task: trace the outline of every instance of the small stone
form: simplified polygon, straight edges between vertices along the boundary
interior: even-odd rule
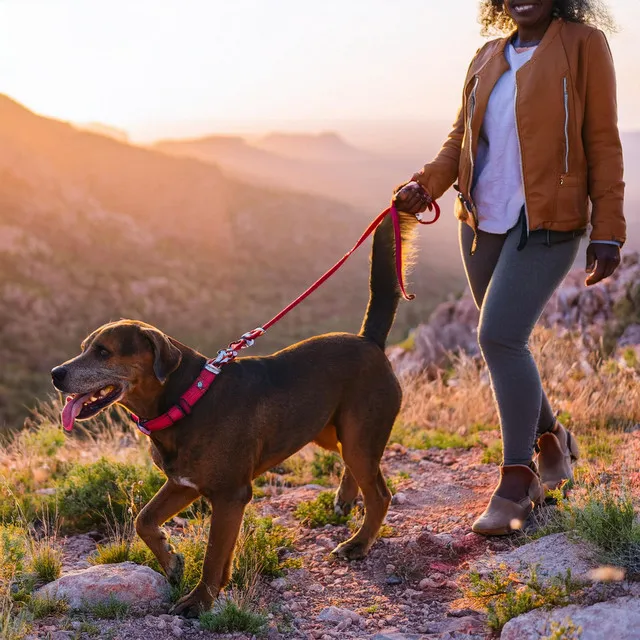
[[[318,536],[316,539],[316,544],[326,549],[331,550],[336,546],[333,540],[327,536]]]
[[[349,619],[354,622],[358,622],[360,620],[360,616],[356,613],[347,609],[331,606],[322,610],[317,617],[317,620],[323,622],[332,622],[338,624],[344,620]]]
[[[160,619],[157,624],[156,628],[160,630],[163,630],[167,628],[167,623],[165,620],[161,619]]]
[[[341,622],[337,625],[336,630],[340,632],[343,631],[349,627],[353,622],[351,618],[347,618]]]
[[[386,567],[386,573],[389,574],[389,575],[394,573],[396,569],[395,565],[391,564],[387,564]]]
[[[279,591],[284,591],[289,585],[288,579],[280,577],[282,578],[277,578],[271,581],[270,584],[271,587]]]
[[[171,632],[173,636],[179,638],[183,637],[184,633],[184,632],[181,628],[177,626],[173,626],[172,628],[171,626]]]
[[[392,504],[394,504],[401,505],[406,503],[407,501],[407,495],[401,492],[397,492],[392,498]]]
[[[386,584],[391,585],[397,585],[402,584],[402,579],[398,576],[394,574],[395,575],[390,575],[386,580]]]
[[[438,582],[430,578],[425,578],[420,581],[419,586],[420,590],[440,588],[442,582]]]

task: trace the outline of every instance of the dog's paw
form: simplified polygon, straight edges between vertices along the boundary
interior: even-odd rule
[[[192,592],[182,598],[170,609],[169,614],[179,616],[190,618],[198,617],[202,613],[208,610],[212,606],[213,598],[209,593],[206,587],[198,585]]]
[[[183,555],[178,553],[172,553],[171,559],[166,573],[167,579],[172,586],[176,586],[180,584],[183,576],[185,563]]]
[[[335,548],[331,553],[334,556],[347,560],[358,560],[363,558],[366,556],[370,546],[360,542],[346,541]]]

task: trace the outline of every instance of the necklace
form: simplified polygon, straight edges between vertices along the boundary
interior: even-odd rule
[[[525,42],[521,42],[519,35],[516,35],[513,42],[513,46],[516,48],[529,48],[537,46],[540,44],[541,40]]]

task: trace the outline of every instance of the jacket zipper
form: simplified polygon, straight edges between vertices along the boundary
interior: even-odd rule
[[[569,173],[569,149],[570,151],[569,142],[569,99],[567,82],[567,78],[565,76],[563,79],[564,98],[565,120],[564,126],[565,142],[565,154],[564,173],[567,174]]]
[[[526,228],[526,238],[528,238],[530,233],[529,220],[526,202],[526,191],[522,158],[522,149],[519,131],[517,115],[517,102],[518,94],[517,75],[516,73],[515,87],[514,106],[515,124],[516,136],[518,144],[519,154],[519,160],[524,199],[525,198],[524,208]]]
[[[471,191],[473,182],[475,167],[473,152],[473,142],[472,121],[476,105],[476,94],[479,82],[479,76],[475,75],[475,81],[469,99],[469,115],[467,121],[467,125],[469,133],[469,147],[470,169],[470,174],[467,192],[469,195],[469,207],[466,207],[472,215],[475,224],[474,235],[474,240],[471,251],[472,254],[476,252],[478,236],[477,232],[478,220],[475,210],[475,206],[471,200]]]

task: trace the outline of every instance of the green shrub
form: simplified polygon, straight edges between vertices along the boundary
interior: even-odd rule
[[[334,492],[321,492],[315,500],[299,503],[293,515],[303,524],[311,528],[315,528],[330,524],[337,525],[346,524],[348,517],[335,514],[334,507]]]
[[[342,469],[343,465],[341,457],[337,453],[333,452],[318,451],[314,453],[314,457],[311,465],[311,469],[313,477],[316,481],[322,480],[339,475]]]
[[[96,551],[89,557],[89,562],[94,565],[103,564],[116,564],[124,562],[132,562],[141,565],[145,565],[150,567],[159,572],[162,572],[159,563],[151,551],[143,541],[138,538],[128,541],[120,539],[105,544],[97,545]]]
[[[503,459],[503,451],[502,440],[497,439],[490,442],[483,451],[481,459],[481,462],[485,464],[501,464]]]
[[[116,597],[112,596],[103,602],[99,602],[85,605],[83,608],[96,618],[113,620],[114,619],[120,620],[128,615],[130,610],[130,605],[117,599]]]
[[[293,541],[291,534],[284,528],[273,524],[272,518],[266,517],[259,518],[251,511],[247,511],[243,523],[242,529],[236,549],[231,584],[241,590],[245,590],[252,586],[259,574],[268,577],[278,577],[282,575],[285,566],[279,558],[282,550],[291,548]]]
[[[640,575],[640,523],[637,521],[633,503],[630,497],[624,494],[619,496],[614,495],[601,488],[589,492],[588,498],[581,504],[570,504],[569,511],[570,525],[580,537],[598,546],[602,553],[603,561],[623,567],[632,575]]]
[[[244,632],[254,634],[259,634],[263,632],[268,622],[266,617],[262,614],[256,613],[246,608],[241,608],[235,603],[230,600],[226,600],[218,610],[202,613],[199,619],[200,625],[203,630],[218,633],[227,633]]]
[[[53,502],[52,496],[46,496],[30,493],[30,489],[21,484],[19,480],[12,478],[10,487],[7,481],[0,478],[0,526],[5,525],[13,525],[20,526],[37,518],[38,514],[47,509]]]
[[[132,510],[139,510],[157,492],[164,482],[162,475],[155,468],[112,461],[102,458],[95,463],[73,465],[59,486],[59,512],[64,521],[65,528],[71,530],[88,530],[94,528],[104,529],[110,522],[122,523],[133,518]]]
[[[10,581],[24,570],[24,563],[27,552],[27,534],[25,530],[19,527],[11,525],[0,525],[0,556],[2,560],[0,563],[0,581]]]
[[[423,450],[432,448],[441,449],[459,448],[466,449],[470,449],[480,444],[480,440],[476,432],[468,435],[462,435],[443,430],[430,429],[430,430],[421,429],[415,425],[405,423],[401,421],[397,421],[392,432],[390,440],[391,443],[398,443],[410,448]]]
[[[62,554],[59,550],[55,548],[49,540],[45,540],[42,542],[33,544],[31,553],[31,557],[28,566],[28,571],[34,574],[39,583],[48,583],[60,578],[62,567]]]
[[[54,456],[59,449],[63,447],[66,441],[66,437],[63,431],[58,424],[54,424],[50,422],[43,422],[37,428],[24,433],[22,436],[23,442],[30,455],[50,458]]]
[[[473,571],[469,577],[469,583],[465,590],[465,595],[486,610],[489,627],[499,632],[509,620],[534,609],[546,606],[558,607],[570,604],[574,596],[582,590],[583,584],[572,579],[570,570],[563,576],[557,576],[544,582],[539,579],[535,566],[530,567],[526,572],[512,572],[504,565],[484,577]]]
[[[69,609],[68,603],[65,599],[52,596],[40,596],[36,597],[32,597],[28,603],[28,608],[34,618],[37,619],[44,618],[50,616],[58,616],[66,613]]]
[[[583,631],[581,627],[576,626],[570,618],[566,618],[562,623],[551,621],[549,628],[549,635],[540,638],[540,640],[581,640]]]

